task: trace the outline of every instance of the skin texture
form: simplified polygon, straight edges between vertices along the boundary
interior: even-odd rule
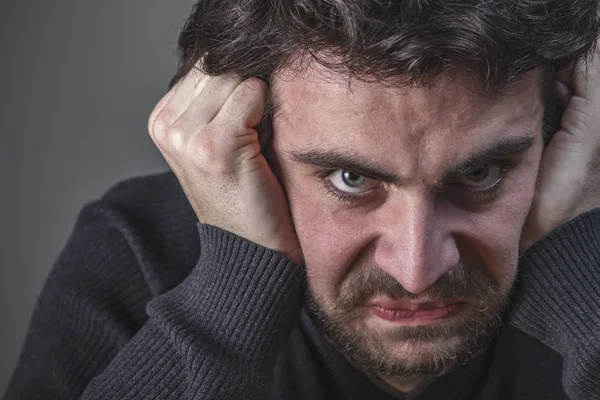
[[[351,336],[353,360],[362,348],[362,361],[384,360],[363,370],[377,373],[398,390],[409,391],[426,372],[444,373],[433,361],[469,353],[458,349],[474,345],[459,334],[484,325],[498,312],[513,283],[519,246],[522,251],[564,222],[600,204],[600,128],[600,61],[597,52],[589,66],[581,59],[569,73],[556,77],[567,107],[560,128],[542,154],[540,93],[535,70],[515,81],[503,96],[483,96],[477,86],[459,74],[441,76],[425,88],[389,89],[374,83],[352,82],[316,67],[300,75],[283,71],[272,79],[279,109],[274,118],[274,137],[270,146],[262,149],[256,127],[263,116],[269,88],[261,79],[226,75],[210,77],[201,72],[201,64],[176,84],[156,105],[147,123],[150,136],[171,167],[201,223],[217,226],[282,254],[296,262],[306,264],[312,303],[322,321]],[[386,297],[417,302],[449,298],[462,304],[449,320],[388,322],[374,316],[372,304]],[[488,188],[499,180],[486,180],[497,164],[457,169],[452,165],[506,139],[517,153],[500,157],[510,168],[495,195],[476,196],[471,189],[485,181]],[[371,179],[356,181],[364,196],[360,201],[342,202],[324,188],[341,184],[338,172],[359,159],[385,172],[385,184]],[[314,167],[315,153],[336,150],[346,161],[335,160],[330,153],[315,159],[329,166]],[[416,377],[394,371],[417,372]],[[441,332],[450,340],[439,340]]]
[[[430,87],[391,89],[376,83],[348,82],[347,78],[334,76],[315,66],[301,74],[282,74],[273,82],[280,106],[273,120],[273,152],[276,158],[276,172],[287,194],[293,220],[305,259],[310,291],[323,319],[332,319],[350,282],[366,270],[375,269],[399,283],[405,289],[398,294],[416,301],[427,300],[434,284],[460,264],[479,269],[503,298],[507,296],[515,278],[520,235],[531,205],[542,152],[541,129],[542,109],[537,70],[524,76],[503,96],[482,96],[478,87],[460,76],[442,75]],[[364,338],[376,336],[383,342],[371,349],[382,357],[392,354],[398,364],[414,369],[434,356],[462,343],[463,338],[456,336],[453,340],[431,339],[416,342],[393,335],[399,326],[376,316],[366,307],[351,320],[332,328],[360,333]],[[473,183],[463,176],[447,181],[443,191],[439,190],[445,174],[459,162],[507,137],[534,138],[533,145],[524,153],[505,156],[514,166],[502,179],[502,187],[491,197],[477,198],[465,183]],[[401,179],[390,184],[367,178],[361,187],[369,196],[355,202],[342,202],[326,190],[323,168],[299,161],[294,154],[326,150],[335,151],[352,159],[362,159],[373,162],[381,169]],[[483,315],[477,312],[472,298],[466,298],[467,305],[455,319],[483,319]],[[410,388],[412,380],[404,377],[397,382],[391,378],[387,381],[399,389]],[[328,177],[342,190],[350,190],[335,172]],[[370,297],[362,306],[371,300],[390,297],[379,293]],[[420,332],[422,326],[412,326],[412,332]]]

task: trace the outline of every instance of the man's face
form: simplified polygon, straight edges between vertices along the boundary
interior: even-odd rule
[[[543,111],[537,70],[521,77],[504,95],[482,95],[479,87],[460,76],[444,74],[425,88],[387,88],[381,84],[352,81],[317,66],[300,74],[284,72],[273,79],[279,107],[273,119],[275,166],[288,198],[307,268],[309,304],[313,315],[333,344],[365,369],[385,376],[442,374],[486,345],[484,339],[496,323],[515,279],[520,234],[532,201],[542,150],[541,129]]]

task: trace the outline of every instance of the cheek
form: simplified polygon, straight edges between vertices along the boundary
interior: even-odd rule
[[[324,298],[330,297],[345,279],[351,268],[360,262],[365,250],[380,234],[373,215],[358,210],[356,214],[335,212],[339,207],[334,199],[328,197],[314,177],[288,171],[283,166],[280,177],[286,191],[293,220],[303,252],[309,282],[315,294]],[[485,267],[492,278],[507,290],[512,286],[516,272],[520,235],[533,197],[541,150],[533,155],[530,160],[511,181],[501,199],[488,209],[481,212],[469,212],[456,207],[443,207],[437,211],[436,218],[442,218],[450,224],[440,224],[453,232],[462,261],[474,262]]]
[[[315,193],[314,184],[300,181],[296,182],[292,179],[288,179],[286,189],[294,224],[302,249],[306,265],[307,275],[313,291],[320,292],[334,290],[343,280],[350,268],[354,265],[362,250],[368,243],[371,237],[364,227],[365,215],[355,215],[354,217],[342,216],[335,212],[335,200],[327,198],[325,194],[320,192]],[[305,189],[312,186],[311,190]]]
[[[292,216],[304,255],[308,277],[313,290],[322,294],[336,289],[344,280],[348,271],[361,260],[362,253],[380,234],[373,224],[376,220],[373,215],[340,213],[336,212],[335,200],[324,198],[324,194],[301,190],[310,187],[312,183],[288,180],[286,187]],[[438,218],[448,218],[459,249],[461,259],[483,265],[494,280],[507,289],[512,285],[516,271],[520,234],[528,212],[534,192],[536,171],[532,171],[514,180],[514,184],[498,203],[485,212],[474,213],[454,208],[450,210],[439,210],[444,216],[438,214]]]
[[[463,210],[451,210],[451,218],[461,257],[464,261],[482,265],[486,268],[489,275],[507,291],[512,285],[517,271],[520,237],[534,196],[538,162],[533,164],[528,168],[524,169],[511,182],[504,195],[494,205],[484,212],[478,213],[469,213]]]

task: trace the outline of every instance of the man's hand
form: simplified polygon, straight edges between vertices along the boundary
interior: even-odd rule
[[[177,177],[200,222],[222,228],[263,246],[282,253],[293,261],[301,263],[300,248],[290,215],[287,200],[278,181],[261,152],[256,128],[262,117],[269,87],[261,79],[252,78],[242,82],[239,78],[231,76],[208,77],[195,68],[159,101],[149,119],[149,134]]]
[[[569,70],[557,78],[557,86],[560,96],[567,106],[561,120],[561,128],[554,136],[544,151],[536,186],[536,194],[521,237],[521,251],[524,251],[536,241],[565,222],[585,212],[600,206],[600,44],[590,63],[580,60]]]

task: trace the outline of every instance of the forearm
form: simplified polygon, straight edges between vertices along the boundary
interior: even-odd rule
[[[150,302],[148,307],[149,321],[118,355],[104,372],[92,381],[85,393],[85,399],[120,398],[179,398],[185,392],[184,398],[211,399],[262,399],[268,396],[272,371],[279,348],[288,335],[300,311],[300,295],[303,269],[275,252],[254,244],[226,231],[205,225],[200,227],[202,253],[198,265],[187,279],[174,289]]]
[[[563,383],[565,390],[572,399],[600,399],[600,209],[596,209],[580,216],[560,227],[532,246],[523,256],[520,265],[519,288],[513,302],[511,314],[511,323],[534,336],[561,354],[564,358],[563,373]]]
[[[126,222],[131,210],[124,214],[113,200],[110,207],[103,203],[91,204],[82,211],[72,235],[54,266],[38,302],[20,360],[3,400],[80,399],[85,392],[84,398],[131,399],[210,398],[259,398],[269,391],[269,376],[280,343],[285,339],[299,308],[301,285],[304,269],[272,251],[214,227],[202,226],[198,237],[193,225],[186,235],[193,235],[190,245],[198,246],[198,250],[191,249],[185,259],[197,263],[172,290],[161,295],[150,288],[151,283],[167,284],[160,277],[167,268],[178,269],[174,275],[182,274],[181,265],[169,265],[178,256],[169,255],[169,251],[184,251],[179,247],[156,248],[143,241],[138,229]]]

